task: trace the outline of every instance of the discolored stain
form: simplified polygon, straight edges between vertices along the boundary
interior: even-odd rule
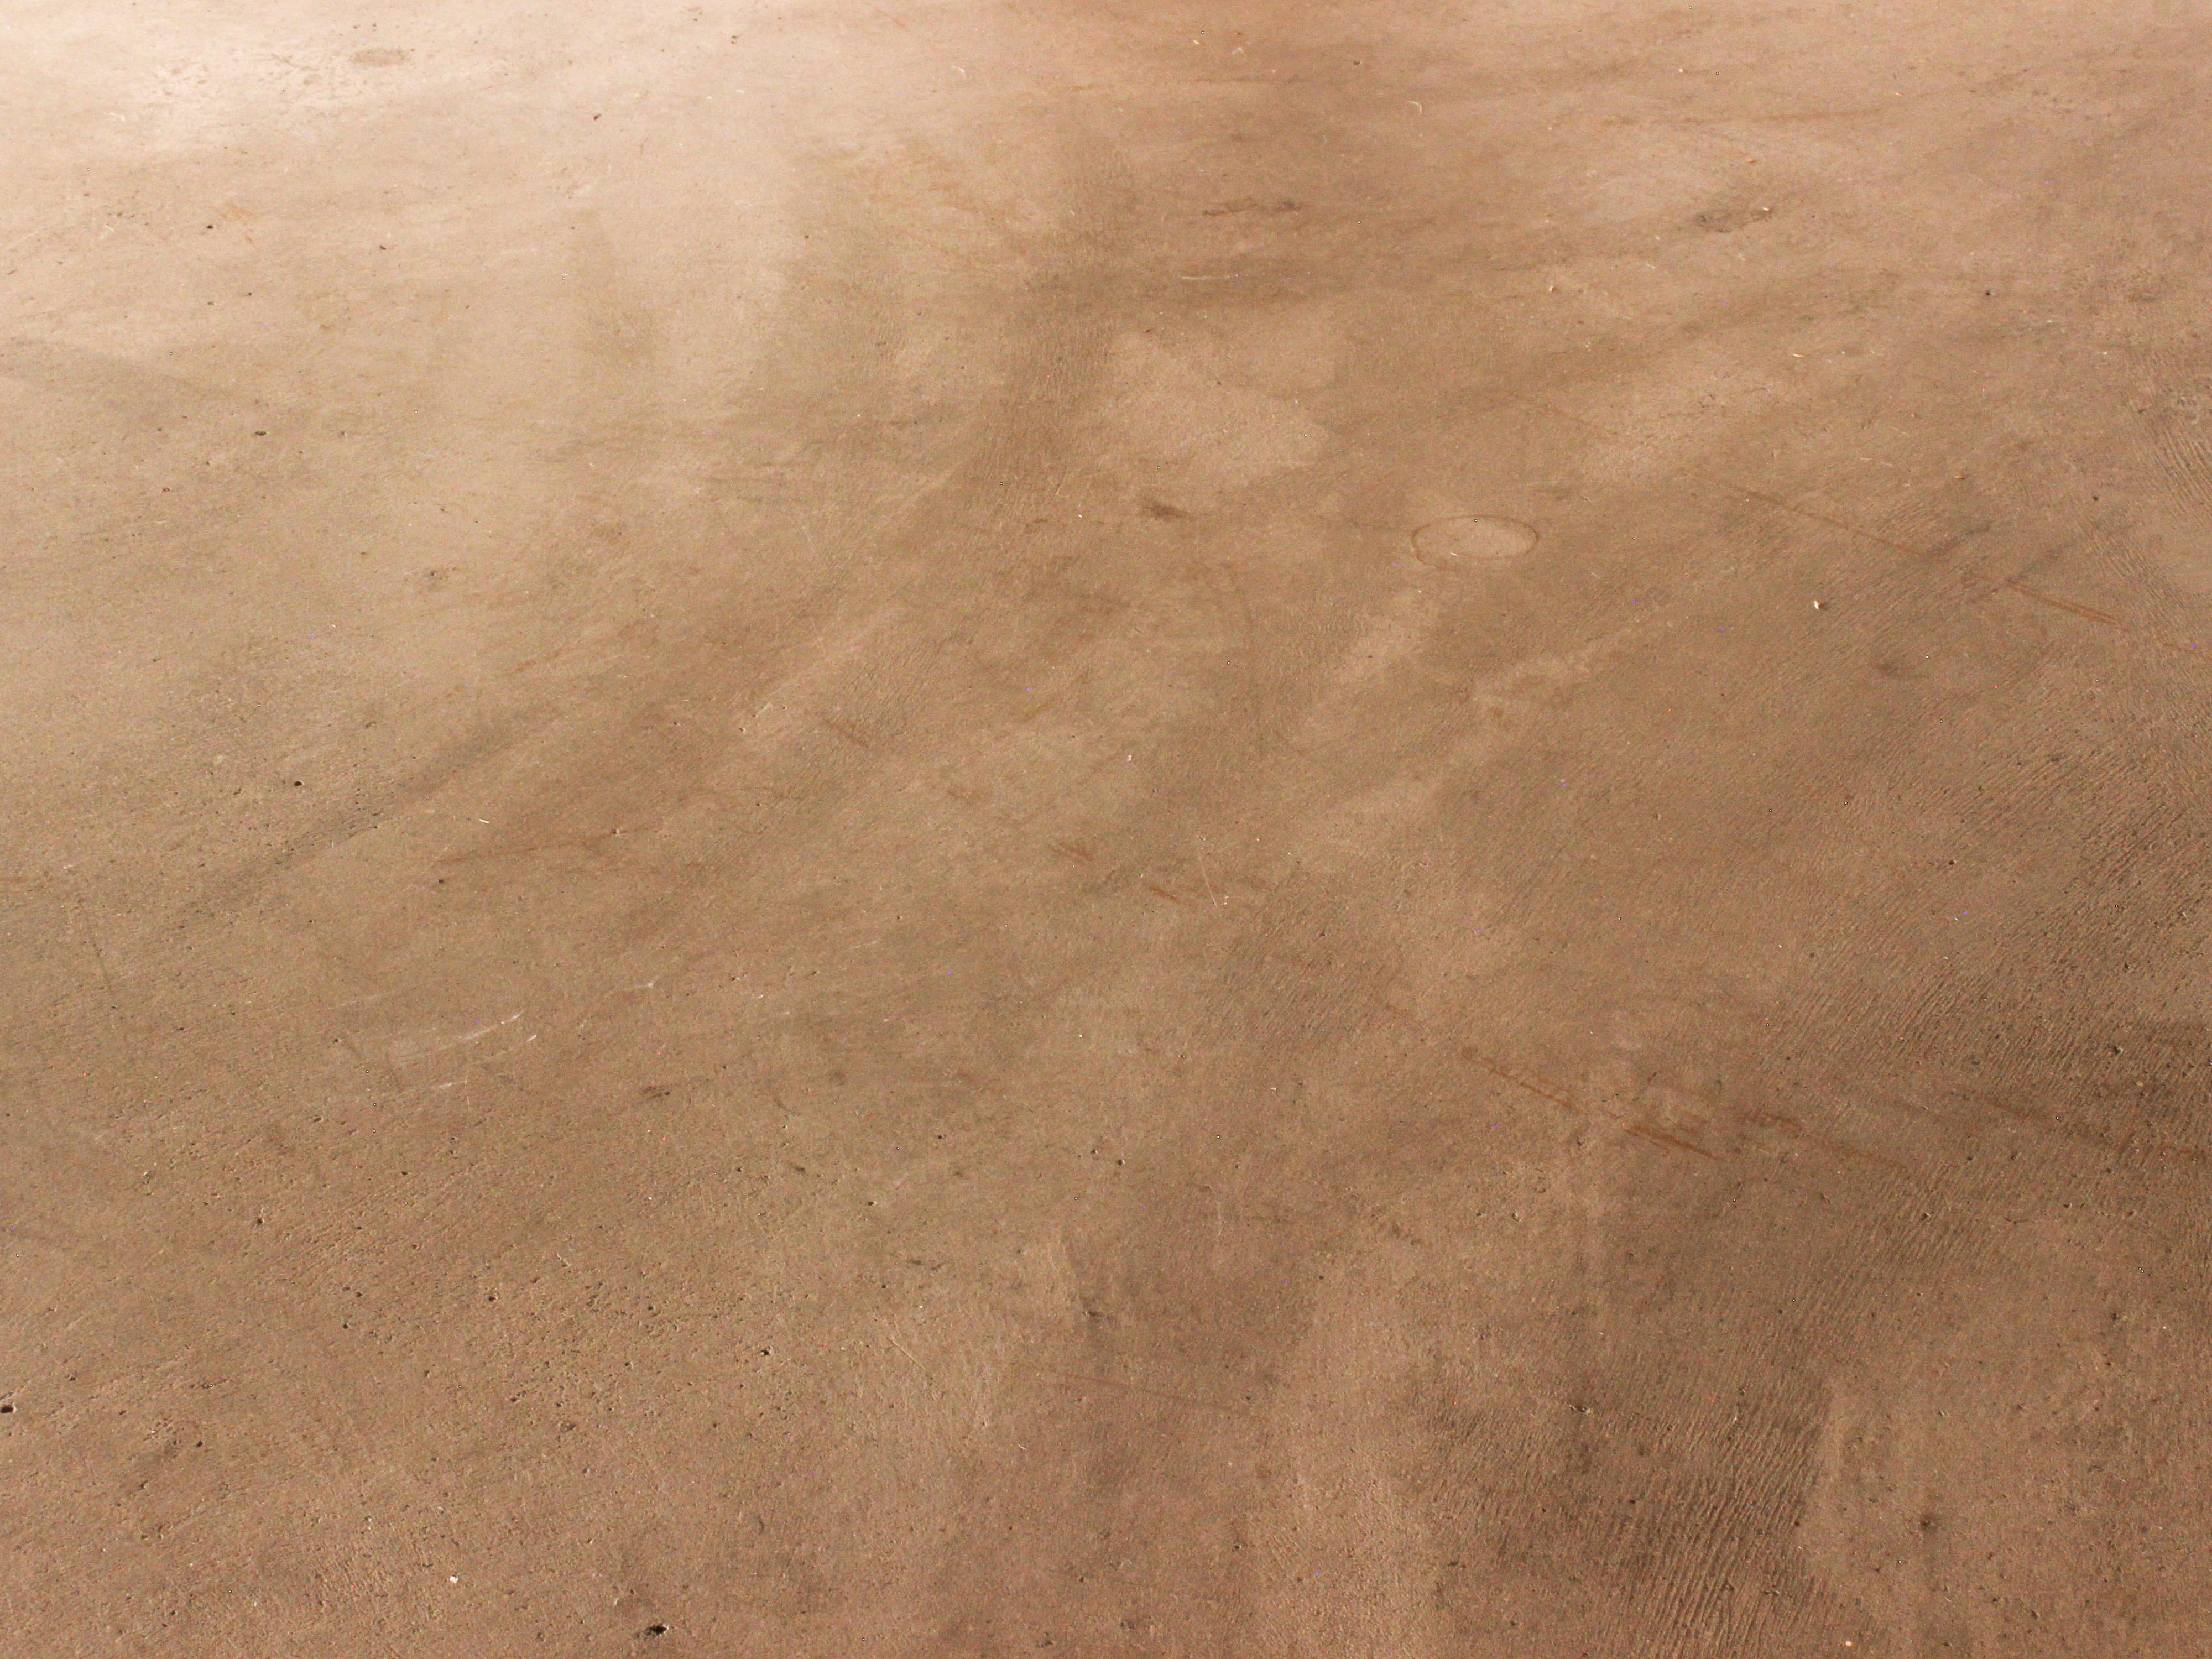
[[[362,49],[352,54],[351,61],[360,66],[374,68],[394,67],[406,63],[412,55],[408,50],[387,47]]]
[[[1771,215],[1771,208],[1739,204],[1731,204],[1709,208],[1694,215],[1692,222],[1698,228],[1710,234],[1729,234]]]
[[[1216,217],[1250,214],[1285,214],[1301,210],[1304,204],[1296,199],[1285,198],[1267,201],[1250,198],[1242,198],[1204,210],[1204,217]]]

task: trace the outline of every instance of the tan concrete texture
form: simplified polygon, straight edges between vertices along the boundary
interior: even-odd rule
[[[18,0],[0,34],[0,1651],[12,1657],[1203,1655],[1204,1659],[2170,1659],[2212,1650],[2206,836],[2212,701],[2212,15],[2190,4],[1345,0],[853,0],[853,3]]]

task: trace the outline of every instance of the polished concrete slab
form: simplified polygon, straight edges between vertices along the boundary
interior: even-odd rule
[[[873,1655],[2155,1656],[2197,1652],[2212,1620],[2206,855],[2212,631],[2210,18],[2183,5],[2022,5],[916,0],[829,4],[23,1],[6,19],[0,850],[0,1648],[18,1655]]]

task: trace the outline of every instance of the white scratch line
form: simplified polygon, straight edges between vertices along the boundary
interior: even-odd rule
[[[427,1042],[404,1037],[392,1039],[390,1050],[394,1064],[403,1064],[428,1055],[477,1042],[523,1018],[523,1010],[457,1037]]]

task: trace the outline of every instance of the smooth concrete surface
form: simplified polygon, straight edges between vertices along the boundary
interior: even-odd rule
[[[11,1657],[1168,1655],[1282,1659],[2179,1659],[2212,1643],[2207,836],[2212,691],[2212,15],[2186,3],[861,0],[835,3],[18,0],[0,18],[0,1650]]]

